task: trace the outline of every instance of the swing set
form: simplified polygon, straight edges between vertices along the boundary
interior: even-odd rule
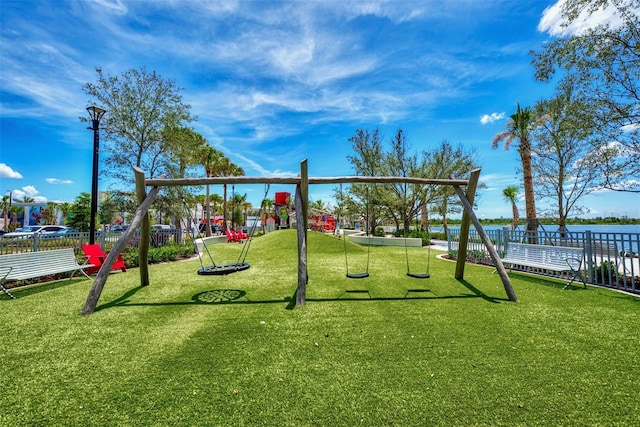
[[[447,185],[452,187],[458,196],[464,208],[461,224],[458,255],[455,271],[455,279],[464,280],[464,269],[471,221],[485,245],[500,277],[509,300],[514,302],[518,301],[505,268],[495,248],[483,228],[473,210],[473,203],[481,169],[472,170],[468,180],[457,179],[451,175],[448,179],[437,179],[402,177],[347,176],[341,177],[309,177],[307,159],[301,162],[299,177],[253,177],[241,176],[169,179],[165,178],[145,179],[144,171],[137,167],[133,167],[136,180],[136,193],[139,205],[129,227],[115,244],[100,268],[87,297],[82,314],[87,315],[94,312],[112,266],[136,230],[140,228],[139,262],[140,282],[141,286],[150,285],[147,258],[150,236],[149,208],[162,186],[190,186],[222,184],[296,184],[295,206],[298,242],[298,280],[296,292],[296,306],[303,306],[306,299],[306,287],[309,280],[307,269],[308,191],[309,184],[376,183],[410,183],[422,185]],[[368,259],[367,257],[367,270],[363,273],[347,273],[356,276],[368,277]],[[230,267],[220,268],[209,266],[210,271],[220,270],[225,271]],[[426,273],[417,274],[418,278],[428,278],[428,263]],[[233,264],[245,265],[244,258]],[[409,277],[417,277],[408,271]],[[151,187],[147,193],[146,187]]]

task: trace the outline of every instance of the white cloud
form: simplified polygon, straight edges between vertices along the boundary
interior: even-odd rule
[[[26,197],[32,198],[34,202],[39,203],[47,203],[47,198],[43,196],[39,196],[39,191],[32,185],[22,187],[22,189],[16,189],[12,191],[12,200],[22,200]]]
[[[48,183],[53,184],[73,184],[73,181],[71,180],[63,180],[56,178],[47,178],[44,180]]]
[[[488,124],[502,119],[506,116],[504,112],[498,113],[493,112],[495,113],[487,114],[483,115],[480,119],[481,124]]]
[[[558,37],[575,35],[584,33],[587,29],[594,28],[599,25],[608,25],[612,28],[616,28],[623,24],[623,20],[615,6],[608,4],[603,8],[601,7],[590,13],[589,11],[583,10],[578,17],[568,24],[562,12],[566,0],[558,0],[555,4],[545,9],[537,28],[542,32],[547,32],[549,35]]]
[[[20,172],[15,171],[9,166],[4,163],[0,163],[0,178],[9,178],[20,179],[24,177],[19,173]]]
[[[96,5],[99,10],[103,11],[110,12],[116,15],[123,15],[127,14],[128,10],[127,6],[120,0],[94,0],[94,4]]]

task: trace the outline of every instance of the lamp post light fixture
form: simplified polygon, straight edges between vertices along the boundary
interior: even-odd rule
[[[101,119],[106,112],[107,111],[96,106],[87,107],[92,123],[92,126],[87,129],[94,131],[93,146],[93,163],[92,176],[91,199],[90,229],[89,242],[91,244],[95,243],[96,220],[97,210],[98,186],[98,171],[99,149],[99,124]]]

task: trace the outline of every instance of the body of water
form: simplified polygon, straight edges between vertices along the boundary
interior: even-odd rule
[[[584,232],[588,231],[600,233],[640,233],[640,225],[601,225],[597,224],[591,225],[588,224],[584,225],[568,225],[567,228],[569,232]],[[542,227],[538,230],[549,232],[558,232],[558,225],[548,225],[542,224]],[[502,230],[506,225],[489,225],[484,227],[485,230]],[[524,231],[524,225],[520,225],[518,229]]]

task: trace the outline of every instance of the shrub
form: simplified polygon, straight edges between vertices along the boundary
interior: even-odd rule
[[[594,271],[596,281],[599,281],[603,284],[611,285],[616,283],[619,277],[615,262],[609,261],[603,261]]]
[[[438,240],[447,240],[447,234],[444,232],[432,232],[431,234],[431,238]]]
[[[187,245],[170,244],[170,245],[154,248],[149,248],[147,259],[149,264],[162,263],[160,262],[174,261],[179,259],[188,258],[192,256],[194,252],[193,246],[189,244]],[[128,248],[123,254],[123,258],[127,267],[139,267],[139,252],[138,248]]]

